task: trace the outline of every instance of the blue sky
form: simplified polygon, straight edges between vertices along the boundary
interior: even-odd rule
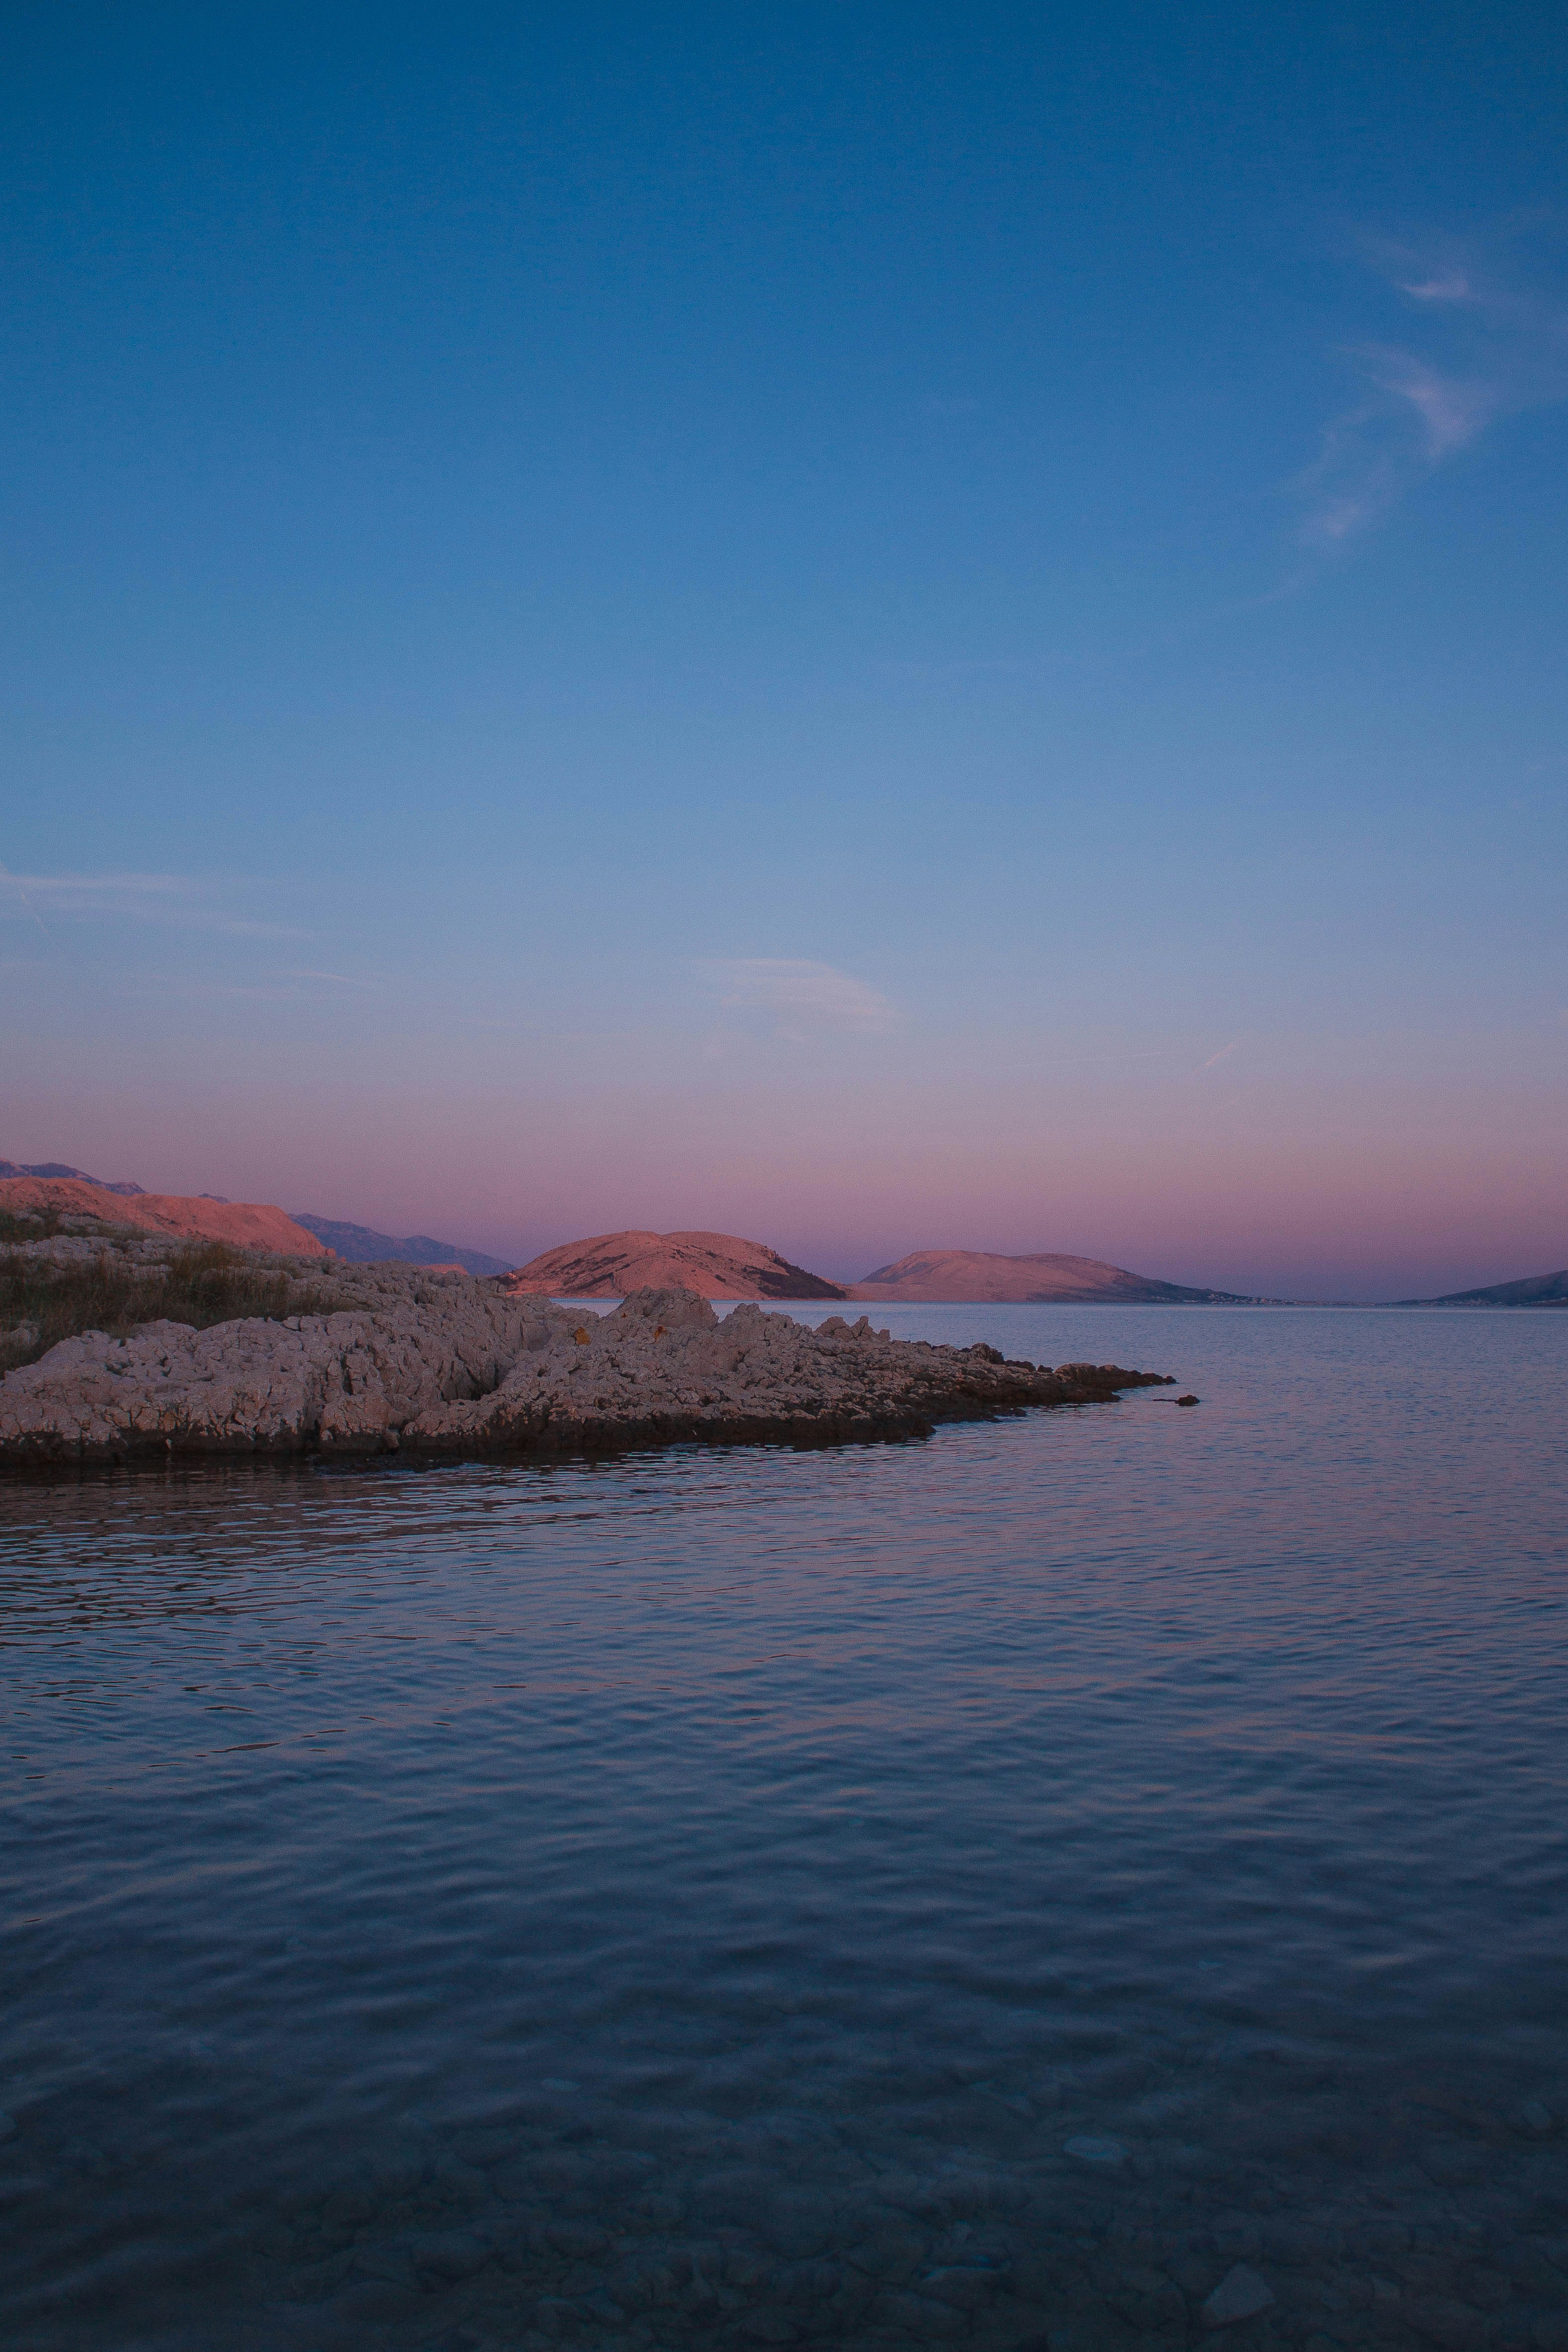
[[[327,9],[13,11],[5,78],[3,817],[4,1153],[302,1207],[517,1252],[625,1223],[738,1230],[851,1275],[915,1244],[1072,1249],[1228,1286],[1363,1296],[1531,1272],[1566,1258],[1563,554],[1568,488],[1568,236],[1562,18],[1542,10],[891,9]]]

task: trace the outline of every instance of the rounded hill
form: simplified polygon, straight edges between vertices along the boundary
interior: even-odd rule
[[[703,1231],[664,1234],[629,1230],[568,1244],[544,1253],[501,1278],[502,1288],[513,1296],[532,1292],[567,1298],[623,1297],[644,1287],[685,1287],[708,1299],[844,1299],[846,1290],[796,1265],[768,1246],[742,1237]]]

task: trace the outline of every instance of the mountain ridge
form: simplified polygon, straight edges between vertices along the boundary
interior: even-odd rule
[[[455,1265],[479,1277],[501,1276],[512,1270],[508,1260],[440,1241],[424,1234],[398,1238],[348,1221],[326,1219],[312,1213],[290,1212],[293,1221],[313,1234],[346,1263],[362,1264],[390,1262],[428,1266]]]
[[[274,1204],[220,1202],[210,1196],[163,1195],[141,1192],[127,1195],[80,1179],[25,1178],[0,1178],[0,1211],[24,1215],[53,1211],[183,1239],[223,1242],[232,1246],[308,1257],[330,1255],[317,1236],[298,1225]]]
[[[80,1170],[59,1163],[17,1163],[0,1159],[0,1181],[30,1178],[47,1181],[77,1181],[92,1184],[99,1190],[123,1197],[142,1196],[145,1188],[131,1181],[101,1180]]]

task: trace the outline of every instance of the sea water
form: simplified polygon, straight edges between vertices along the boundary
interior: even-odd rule
[[[925,1443],[813,1453],[682,1450],[594,1466],[214,1466],[0,1486],[5,1937],[0,1956],[0,2338],[8,2352],[710,2346],[1176,2347],[1238,2301],[1260,2305],[1221,2340],[1269,2347],[1568,2347],[1568,1847],[1564,1810],[1567,1314],[952,1307],[880,1311],[896,1331],[1174,1371],[1184,1390],[939,1431]]]

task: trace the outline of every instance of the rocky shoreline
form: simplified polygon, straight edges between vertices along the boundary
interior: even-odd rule
[[[1168,1383],[1167,1377],[1109,1365],[1034,1366],[983,1346],[962,1349],[892,1339],[835,1315],[816,1329],[746,1304],[720,1321],[706,1300],[686,1289],[642,1289],[606,1316],[518,1296],[455,1270],[331,1264],[330,1311],[243,1318],[201,1329],[166,1320],[146,1321],[122,1339],[81,1332],[0,1380],[0,1468],[67,1467],[197,1456],[409,1455],[445,1460],[605,1455],[675,1444],[821,1445],[924,1437],[939,1423],[982,1419],[1030,1408],[1111,1402],[1124,1389]],[[265,1265],[311,1306],[321,1303],[322,1262],[269,1257]]]

